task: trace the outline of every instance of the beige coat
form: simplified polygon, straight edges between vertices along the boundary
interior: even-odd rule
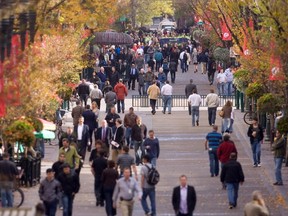
[[[160,91],[159,87],[155,84],[154,84],[150,86],[149,87],[147,91],[147,95],[148,94],[150,99],[156,99],[154,100],[158,99],[159,94],[160,96]]]

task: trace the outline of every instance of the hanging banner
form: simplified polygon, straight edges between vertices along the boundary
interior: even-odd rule
[[[222,20],[221,24],[222,40],[225,41],[231,41],[232,39],[232,37],[231,33],[228,28],[225,22],[223,21]]]
[[[4,95],[4,73],[3,64],[0,60],[0,117],[4,117],[6,113],[6,105]]]
[[[270,73],[269,80],[273,81],[280,80],[285,80],[285,77],[282,71],[281,62],[280,58],[275,56],[274,53],[270,58]]]

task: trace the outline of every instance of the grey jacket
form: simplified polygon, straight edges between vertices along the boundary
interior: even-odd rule
[[[143,86],[145,83],[145,74],[143,73],[144,74],[140,73],[139,72],[138,78],[138,82],[140,86]]]
[[[54,179],[52,181],[48,181],[46,177],[45,179],[41,181],[38,193],[39,193],[39,196],[42,201],[51,202],[55,200],[59,200],[61,197],[61,186],[58,180]]]

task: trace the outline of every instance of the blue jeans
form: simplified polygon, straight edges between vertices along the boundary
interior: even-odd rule
[[[233,85],[232,81],[230,82],[226,82],[226,92],[228,96],[231,96],[232,94],[232,85]]]
[[[210,173],[211,175],[215,175],[218,176],[219,172],[219,163],[217,155],[217,149],[213,150],[215,149],[211,150],[209,150],[208,155],[209,153],[210,169]]]
[[[164,95],[163,98],[163,110],[164,114],[166,111],[167,106],[168,108],[168,113],[171,113],[171,108],[172,96],[170,95]]]
[[[281,183],[283,183],[282,178],[281,167],[282,169],[283,158],[274,158],[275,166],[275,174],[276,182]]]
[[[141,151],[143,153],[142,145],[142,141],[137,141],[133,140],[132,143],[134,145],[135,157],[135,162],[137,166],[141,163],[141,161],[142,153],[141,155],[138,154],[138,151],[140,147]]]
[[[55,200],[54,200],[50,202],[45,201],[43,202],[45,207],[45,216],[55,216],[56,214],[57,207],[58,201],[56,198]]]
[[[258,140],[254,140],[252,144],[251,145],[253,157],[254,165],[260,164],[261,162],[260,158],[261,156],[261,144]]]
[[[157,159],[156,157],[151,157],[151,164],[155,167],[156,167],[156,163]]]
[[[1,197],[2,207],[13,207],[13,194],[12,189],[6,188],[7,189],[3,188],[1,190]]]
[[[199,106],[191,106],[191,110],[192,120],[192,126],[195,126],[195,121],[199,121]]]
[[[225,87],[225,83],[223,81],[222,83],[218,83],[218,87],[219,95],[226,95]]]
[[[72,216],[73,203],[74,197],[75,196],[63,194],[62,198],[63,208],[63,216]]]
[[[112,200],[114,188],[104,188],[105,205],[105,208],[107,216],[112,216],[116,215],[116,209],[113,208],[113,202]]]
[[[121,111],[121,109],[123,113],[125,109],[125,105],[124,100],[117,100],[117,110],[119,114]],[[120,105],[121,103],[121,107]]]
[[[131,140],[131,134],[132,128],[128,127],[126,127],[125,137],[126,139],[127,146],[130,146]],[[131,145],[132,147],[133,145],[133,141]]]
[[[229,130],[231,122],[230,118],[223,118],[222,121],[222,133],[229,132]]]
[[[208,107],[208,119],[209,125],[215,124],[216,116],[217,107]]]
[[[146,214],[150,212],[150,210],[147,203],[147,196],[149,197],[151,204],[151,210],[152,216],[156,216],[156,208],[155,191],[155,187],[151,188],[143,188],[143,193],[141,201],[142,206],[145,213]]]
[[[229,205],[237,206],[238,193],[239,187],[239,183],[226,183],[226,190],[227,188],[228,197]]]

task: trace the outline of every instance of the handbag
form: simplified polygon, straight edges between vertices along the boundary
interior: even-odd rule
[[[220,113],[218,113],[220,117],[223,117],[224,115],[224,111],[222,110],[220,111],[218,112]]]

